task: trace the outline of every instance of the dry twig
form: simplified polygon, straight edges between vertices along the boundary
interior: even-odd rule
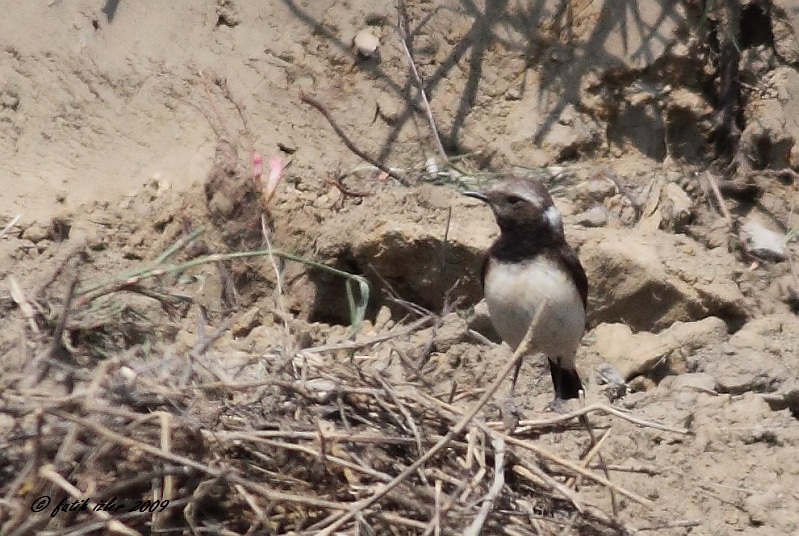
[[[400,43],[404,53],[408,61],[409,67],[416,83],[419,94],[423,104],[432,135],[437,150],[444,163],[448,161],[448,156],[441,141],[432,111],[430,103],[428,99],[422,79],[419,73],[409,46],[409,40],[410,38],[408,30],[409,22],[407,12],[404,1],[398,3],[399,20],[398,29]]]
[[[380,162],[375,158],[357,147],[354,143],[339,126],[330,113],[321,103],[312,97],[304,93],[300,93],[300,100],[305,103],[310,105],[322,114],[339,137],[348,149],[363,160],[376,167],[401,183],[405,185],[409,184],[406,179],[402,174]]]
[[[478,515],[464,533],[467,536],[478,536],[482,533],[484,525],[489,513],[505,482],[504,478],[505,464],[505,441],[500,437],[492,437],[492,443],[494,454],[494,480],[485,498]]]
[[[719,210],[726,221],[728,226],[732,225],[733,221],[732,217],[727,207],[726,202],[723,197],[715,177],[710,172],[706,172],[705,177],[706,175],[707,180],[719,206]]]

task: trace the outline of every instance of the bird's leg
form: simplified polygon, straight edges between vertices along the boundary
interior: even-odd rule
[[[559,396],[562,391],[562,370],[560,366],[556,367],[552,376],[556,395],[550,403],[547,408],[556,413],[561,414],[566,413],[565,400]],[[558,365],[560,365],[560,358],[557,358]],[[551,369],[553,364],[549,363]]]
[[[519,358],[516,364],[513,375],[512,380],[512,384],[510,394],[511,398],[514,394],[515,388],[522,365],[522,360],[523,359]]]

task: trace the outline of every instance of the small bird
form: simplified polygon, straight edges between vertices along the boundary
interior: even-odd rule
[[[539,318],[537,349],[548,358],[555,394],[551,407],[559,409],[564,399],[578,398],[583,385],[576,369],[575,359],[586,325],[586,312],[588,285],[586,274],[574,249],[566,242],[561,215],[546,188],[539,181],[514,178],[499,182],[485,191],[468,191],[463,194],[484,201],[492,209],[501,233],[484,257],[481,278],[490,316],[499,335],[514,351],[523,340],[539,307],[546,300],[548,305]],[[512,382],[512,394],[521,368],[521,360],[516,366]]]

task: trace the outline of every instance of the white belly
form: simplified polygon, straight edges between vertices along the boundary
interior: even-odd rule
[[[492,262],[485,279],[485,295],[491,318],[497,332],[510,347],[515,350],[524,337],[540,304],[547,298],[548,306],[540,320],[540,335],[535,342],[538,350],[553,359],[560,358],[562,365],[568,367],[572,365],[585,328],[585,312],[579,292],[568,274],[563,272],[552,260],[542,257],[537,260],[526,263],[504,263]]]

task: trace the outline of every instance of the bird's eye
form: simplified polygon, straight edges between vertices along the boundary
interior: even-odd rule
[[[517,205],[522,202],[523,202],[523,198],[513,195],[509,195],[506,199],[509,205]]]

